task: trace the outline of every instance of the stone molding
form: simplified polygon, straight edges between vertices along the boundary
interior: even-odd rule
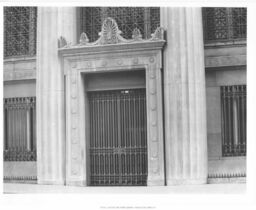
[[[82,76],[86,77],[86,73],[106,72],[110,72],[130,70],[138,70],[145,69],[146,73],[147,114],[148,146],[148,161],[149,169],[150,183],[158,182],[159,180],[163,180],[161,183],[164,184],[163,147],[162,116],[162,104],[161,81],[161,63],[160,65],[161,56],[160,52],[153,51],[150,55],[141,55],[141,52],[128,55],[124,57],[112,52],[114,57],[109,57],[101,56],[105,58],[94,57],[94,59],[81,56],[76,56],[76,58],[68,59],[64,60],[64,65],[66,76],[66,88],[67,92],[66,99],[67,109],[66,113],[67,119],[67,172],[67,183],[82,183],[86,181],[80,179],[81,177],[85,177],[84,171],[86,170],[85,166],[86,158],[85,144],[84,139],[86,139],[85,126],[86,122],[81,123],[88,113],[83,113],[85,105],[83,100],[84,94],[84,87]]]
[[[242,177],[246,177],[246,173],[245,172],[243,173],[224,173],[212,174],[208,174],[208,178],[235,178]]]
[[[4,81],[21,80],[32,79],[36,79],[36,61],[35,57],[31,57],[33,58],[14,58],[6,60],[4,60]]]
[[[32,180],[36,181],[37,179],[37,177],[35,176],[4,176],[4,181],[10,181],[8,180],[12,181],[17,180],[21,180],[25,181],[28,180]]]

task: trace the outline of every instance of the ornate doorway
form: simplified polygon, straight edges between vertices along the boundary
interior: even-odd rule
[[[115,186],[143,185],[147,185],[147,140],[146,97],[146,93],[145,89],[131,89],[127,90],[121,90],[103,91],[89,92],[88,94],[90,114],[90,146],[89,150],[90,168],[90,185],[107,186]]]
[[[163,38],[164,30],[158,27],[150,39],[143,39],[139,29],[135,27],[131,41],[123,38],[115,20],[107,17],[103,22],[99,40],[90,43],[86,34],[82,32],[79,44],[69,45],[62,36],[59,40],[59,53],[63,61],[64,72],[66,77],[65,83],[66,93],[66,184],[83,186],[90,185],[134,185],[163,186],[165,181],[164,172],[164,156],[162,98],[162,77],[161,73],[162,63],[162,52],[165,42]],[[145,72],[143,90],[132,90],[127,81],[133,82],[132,88],[140,89],[133,79],[125,76],[125,80],[116,79],[112,82],[106,83],[97,76],[97,81],[92,78],[97,74],[111,73],[120,74],[125,71],[141,71]],[[109,137],[105,132],[111,132],[107,126],[116,127],[115,135],[120,137]],[[129,111],[133,113],[133,117],[147,117],[143,124],[138,120],[133,122]],[[91,146],[91,132],[95,132],[98,144]],[[112,120],[111,124],[103,121],[102,114],[111,114],[110,118],[103,118]],[[90,115],[100,115],[96,124],[92,126],[90,120],[95,118]],[[90,103],[97,103],[101,103],[100,108],[94,111],[95,106],[90,107]],[[99,142],[99,137],[107,135],[104,142]],[[127,127],[128,120],[134,123],[133,127]],[[136,137],[131,138],[124,135],[131,135],[131,129]],[[123,139],[131,143],[122,146]],[[129,144],[135,144],[137,140],[138,145],[133,147]],[[109,92],[105,90],[120,89]],[[103,111],[107,108],[114,111]],[[131,107],[133,102],[137,108]],[[92,160],[96,164],[90,164]],[[116,140],[115,144],[110,142]],[[98,82],[96,86],[94,80]],[[148,102],[143,104],[143,100]],[[131,104],[129,108],[129,99]]]

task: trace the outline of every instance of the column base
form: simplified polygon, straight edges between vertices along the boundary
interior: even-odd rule
[[[168,179],[167,181],[167,185],[194,185],[207,184],[207,178],[201,178],[199,179]]]

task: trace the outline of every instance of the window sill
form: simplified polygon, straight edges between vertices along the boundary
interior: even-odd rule
[[[208,48],[221,47],[239,46],[246,46],[246,39],[236,39],[238,40],[234,40],[220,41],[218,40],[206,42],[204,45],[204,48]]]
[[[20,56],[18,57],[12,57],[4,58],[4,63],[14,62],[25,61],[29,61],[36,60],[36,56]]]
[[[209,162],[210,161],[213,160],[211,161],[218,160],[234,160],[234,159],[238,160],[242,160],[246,159],[246,156],[233,156],[225,157],[219,156],[217,157],[208,157]]]

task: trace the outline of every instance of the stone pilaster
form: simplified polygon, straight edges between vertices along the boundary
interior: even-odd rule
[[[37,40],[37,79],[36,83],[37,87],[37,155],[37,173],[38,183],[43,184],[64,184],[65,180],[65,133],[64,92],[64,78],[63,69],[61,68],[58,53],[58,38],[61,36],[65,37],[68,41],[74,43],[76,36],[76,26],[75,22],[76,12],[76,8],[40,7],[38,9]]]
[[[201,8],[170,8],[166,7],[161,9],[161,26],[167,29],[167,45],[164,54],[164,88],[165,132],[165,139],[166,175],[167,185],[180,184],[202,184],[207,182],[207,141],[206,118],[205,74],[204,63],[203,32]]]

